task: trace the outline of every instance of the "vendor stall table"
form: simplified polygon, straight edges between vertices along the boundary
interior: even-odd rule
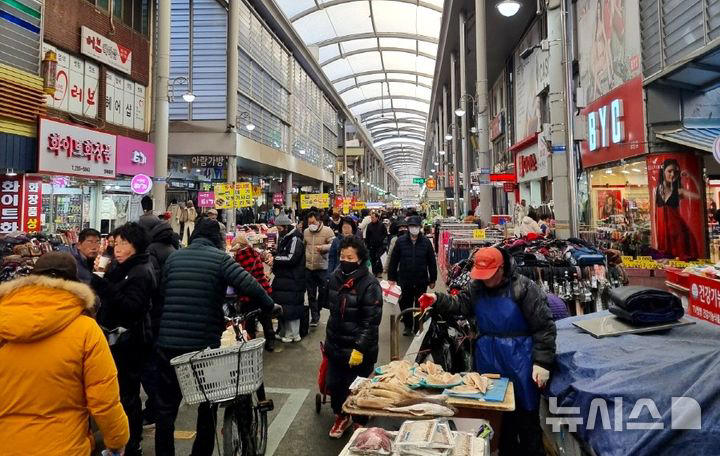
[[[572,322],[610,314],[604,311],[592,315],[569,318],[557,322],[557,354],[548,392],[550,411],[547,422],[543,416],[540,421],[547,424],[565,422],[561,429],[568,431],[567,422],[578,423],[573,435],[599,455],[716,455],[720,446],[720,397],[717,393],[717,380],[720,375],[720,327],[697,319],[696,324],[674,328],[660,333],[634,334],[597,339],[575,327]],[[562,439],[567,432],[548,432],[555,439]],[[564,447],[567,442],[561,441],[557,445]]]
[[[495,436],[491,443],[491,450],[496,451],[502,427],[502,414],[506,412],[511,412],[515,410],[514,384],[510,381],[503,402],[494,402],[457,398],[449,398],[447,402],[448,406],[456,408],[458,412],[452,417],[447,419],[458,418],[483,419],[487,420],[494,431]],[[350,405],[350,399],[348,399],[343,406],[343,412],[352,415],[388,418],[403,420],[411,419],[415,420],[426,419],[440,418],[436,416],[418,416],[406,413],[391,412],[386,410],[372,409],[361,409]],[[436,393],[421,389],[416,391],[430,395]]]

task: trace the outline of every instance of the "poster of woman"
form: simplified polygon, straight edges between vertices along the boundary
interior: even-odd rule
[[[701,168],[699,158],[691,154],[674,153],[647,156],[648,177],[651,195],[651,207],[653,230],[653,246],[666,255],[684,260],[703,258],[705,251],[705,220],[704,207],[701,196]]]
[[[598,220],[605,220],[613,216],[623,214],[621,190],[617,189],[609,190],[597,190]]]

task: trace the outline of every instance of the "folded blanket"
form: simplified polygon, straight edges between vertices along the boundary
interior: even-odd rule
[[[679,298],[671,293],[658,289],[640,286],[625,286],[613,289],[610,293],[610,312],[626,322],[637,325],[662,324],[679,320],[685,313]]]

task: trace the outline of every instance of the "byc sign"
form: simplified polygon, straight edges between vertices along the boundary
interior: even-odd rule
[[[618,144],[624,142],[626,138],[623,103],[622,99],[616,99],[611,101],[610,105],[601,106],[597,111],[587,113],[588,137],[588,145],[589,151],[594,151],[602,148],[606,148],[613,144]]]

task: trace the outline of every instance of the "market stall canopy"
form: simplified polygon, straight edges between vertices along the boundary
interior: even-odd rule
[[[420,175],[422,155],[416,152],[423,150],[443,5],[443,0],[275,0],[306,44],[315,54],[326,75],[330,79],[350,110],[370,132],[375,147],[383,152],[387,164],[399,175],[411,174]]]

